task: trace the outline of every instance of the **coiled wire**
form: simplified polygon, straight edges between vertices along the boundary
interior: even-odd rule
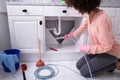
[[[70,70],[78,74],[79,74],[79,73],[68,67],[62,65],[56,64],[48,64],[44,66],[42,66],[40,67],[35,70],[34,74],[36,78],[36,80],[39,79],[44,80],[52,78],[58,75],[59,71],[58,67],[56,66],[60,66]],[[47,70],[50,71],[50,74],[45,76],[43,76],[39,74],[41,70],[42,71],[43,70]],[[92,72],[88,61],[85,55],[84,56],[84,57],[88,66],[88,67],[90,74],[91,80],[92,80]],[[55,70],[50,66],[53,66],[57,69],[55,73]],[[71,40],[75,43],[77,42],[75,40],[71,38]],[[79,45],[78,43],[77,45]],[[88,79],[87,78],[87,80],[88,80]]]
[[[34,74],[36,78],[36,80],[39,79],[45,80],[48,79],[55,77],[59,72],[59,71],[58,67],[52,64],[47,64],[47,65],[39,67],[39,68],[35,70]],[[38,73],[43,70],[47,70],[51,73],[49,75],[43,76]],[[53,66],[57,69],[55,73],[55,70],[50,66]]]
[[[58,67],[56,66],[60,66],[70,70],[74,72],[79,75],[80,75],[78,72],[68,67],[62,65],[56,64],[47,64],[47,65],[40,67],[39,68],[35,70],[34,74],[36,78],[36,80],[39,79],[44,80],[52,78],[58,75],[59,71]],[[45,70],[45,69],[50,71],[51,74],[49,75],[43,76],[39,74],[41,72],[39,71]],[[55,67],[56,68],[56,72],[55,73],[55,69],[53,68],[52,67],[52,66]]]

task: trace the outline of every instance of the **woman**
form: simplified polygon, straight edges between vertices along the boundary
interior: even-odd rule
[[[73,7],[81,13],[84,14],[88,14],[88,15],[84,21],[79,28],[72,33],[65,35],[65,39],[66,39],[78,36],[86,29],[88,29],[89,37],[90,35],[91,45],[79,45],[78,47],[80,51],[83,51],[87,53],[86,55],[85,55],[89,63],[93,76],[97,74],[98,73],[108,71],[108,72],[113,71],[114,71],[115,68],[120,69],[120,62],[118,60],[120,57],[120,46],[116,41],[112,33],[112,23],[110,19],[106,13],[103,10],[99,9],[99,6],[101,2],[101,0],[65,0],[66,4],[70,7]],[[83,75],[85,77],[90,77],[90,75],[87,64],[84,57],[82,57],[77,63],[76,65],[79,70],[80,70],[82,76]]]

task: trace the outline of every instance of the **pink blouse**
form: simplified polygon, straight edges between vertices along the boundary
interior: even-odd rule
[[[117,57],[120,58],[120,46],[115,39],[113,34],[112,33],[112,23],[110,19],[107,14],[103,11],[101,11],[97,13],[93,18],[92,22],[90,23],[89,15],[87,18],[86,16],[86,18],[80,27],[73,32],[73,36],[75,37],[81,34],[84,30],[88,28],[88,32],[91,40],[92,45],[90,45],[90,48],[89,53],[92,54],[98,54],[107,53],[109,54]]]

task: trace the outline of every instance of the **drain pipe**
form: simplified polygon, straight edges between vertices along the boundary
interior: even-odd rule
[[[54,30],[55,31],[53,31],[56,36],[57,34],[57,36],[61,34],[61,19],[62,18],[58,17],[58,31],[55,27]]]

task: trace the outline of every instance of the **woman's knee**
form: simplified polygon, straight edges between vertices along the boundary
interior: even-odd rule
[[[81,58],[78,62],[77,60],[76,66],[78,70],[79,69],[80,71],[80,69],[85,63]]]
[[[87,78],[90,77],[90,71],[85,69],[82,69],[81,67],[80,72],[82,76]]]
[[[79,69],[82,67],[79,63],[78,61],[76,64],[77,69],[81,70]]]
[[[85,58],[83,57],[79,59],[76,64],[76,67],[80,70],[81,67],[85,64],[86,64]]]
[[[81,58],[79,58],[81,59],[77,61],[76,66],[79,70],[85,63],[86,65],[86,63],[85,56],[89,63],[89,59],[90,60],[96,56],[97,55],[91,55],[87,54]]]

